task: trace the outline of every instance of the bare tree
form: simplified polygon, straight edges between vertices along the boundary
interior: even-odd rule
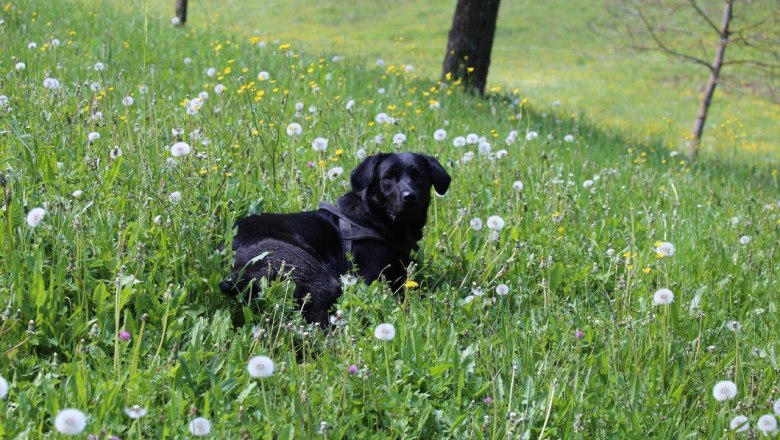
[[[461,80],[467,90],[476,89],[482,96],[486,84],[500,0],[458,0],[448,40],[447,50],[442,71],[442,80],[448,79]]]
[[[709,72],[709,78],[704,88],[687,148],[687,155],[690,160],[695,160],[716,87],[724,82],[723,69],[729,67],[732,74],[756,88],[756,83],[762,83],[769,93],[775,93],[780,72],[780,0],[610,0],[609,10],[620,34],[627,37],[628,44],[634,49],[659,51],[667,56],[703,67]],[[726,47],[734,47],[729,51],[730,57],[726,57]]]

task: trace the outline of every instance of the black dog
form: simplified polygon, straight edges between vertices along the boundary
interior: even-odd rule
[[[340,276],[354,269],[368,283],[382,277],[390,282],[395,290],[401,288],[406,278],[406,269],[412,261],[409,254],[417,249],[427,217],[431,186],[440,194],[447,192],[451,178],[439,162],[431,156],[413,153],[383,154],[367,157],[351,174],[352,191],[339,198],[336,206],[321,203],[320,210],[289,214],[262,214],[249,216],[236,221],[237,230],[233,244],[235,259],[231,279],[221,282],[219,287],[227,294],[235,295],[265,276],[270,280],[275,279],[281,270],[296,283],[295,298],[300,301],[306,300],[302,308],[305,321],[326,327],[328,320],[328,311],[341,294]]]

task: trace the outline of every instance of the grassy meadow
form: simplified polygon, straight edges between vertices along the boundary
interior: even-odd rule
[[[27,0],[0,3],[0,184],[3,189],[0,238],[0,438],[169,439],[209,436],[213,438],[736,438],[778,433],[771,425],[779,411],[778,316],[780,213],[778,164],[706,156],[693,165],[681,159],[662,136],[628,136],[611,126],[572,115],[572,106],[535,108],[522,87],[478,98],[460,92],[456,84],[439,84],[387,57],[384,67],[368,66],[365,57],[322,55],[264,31],[232,34],[216,25],[176,28],[154,13],[154,3],[116,6],[109,2]],[[349,190],[349,173],[366,153],[410,150],[436,155],[454,178],[448,194],[433,199],[421,248],[403,295],[392,294],[384,284],[346,284],[329,332],[304,325],[285,281],[267,280],[261,299],[247,305],[222,296],[217,283],[229,275],[232,223],[248,213],[308,210]],[[376,338],[375,329],[382,323],[393,324],[394,338]],[[326,152],[311,148],[318,137],[329,139]]]
[[[633,137],[646,140],[659,139],[670,149],[681,149],[690,131],[709,72],[701,67],[672,60],[653,52],[635,52],[626,48],[626,41],[609,30],[608,0],[512,0],[501,3],[488,84],[493,90],[510,91],[516,89],[536,107],[547,110],[558,100],[562,111],[578,115],[582,113],[603,126],[622,130]],[[313,54],[346,55],[370,67],[380,58],[390,64],[412,65],[416,76],[435,79],[439,76],[455,4],[455,0],[400,0],[385,2],[367,0],[343,1],[273,0],[260,2],[244,0],[227,0],[218,2],[193,1],[189,13],[192,26],[240,35],[259,35],[266,38],[300,42]],[[724,71],[723,85],[719,86],[711,109],[702,145],[703,154],[729,157],[750,155],[762,160],[768,156],[780,160],[780,107],[763,90],[752,91],[740,83],[746,81],[743,73],[729,66]],[[777,5],[763,0],[750,6],[735,4],[735,28],[745,28],[740,18]],[[150,0],[151,12],[158,17],[171,17],[174,9],[167,0]],[[699,1],[719,21],[722,2],[717,0]],[[696,46],[690,52],[710,60],[714,55],[714,48],[709,48],[702,55]],[[727,57],[741,57],[735,45],[727,49]]]

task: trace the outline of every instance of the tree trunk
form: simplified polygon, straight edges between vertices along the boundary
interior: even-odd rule
[[[186,23],[187,16],[187,12],[188,0],[177,0],[176,5],[176,15],[179,19],[179,25],[182,26]]]
[[[476,89],[480,95],[484,94],[493,43],[500,0],[458,0],[448,41],[447,49],[442,72],[442,80],[461,80],[464,86],[468,90]]]
[[[724,61],[725,52],[729,39],[730,32],[729,27],[732,15],[733,0],[725,0],[722,19],[722,25],[720,31],[720,40],[714,60],[710,67],[711,73],[701,101],[692,132],[692,136],[688,143],[687,156],[692,161],[696,159],[698,147],[703,133],[705,123],[715,90],[719,80],[720,71]]]

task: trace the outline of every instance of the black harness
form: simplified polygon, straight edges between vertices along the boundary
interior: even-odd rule
[[[390,245],[396,247],[383,236],[375,230],[358,224],[350,219],[335,206],[325,202],[320,202],[319,208],[327,211],[339,218],[339,227],[342,237],[343,249],[345,256],[352,253],[352,245],[353,241],[364,240],[376,240]]]

